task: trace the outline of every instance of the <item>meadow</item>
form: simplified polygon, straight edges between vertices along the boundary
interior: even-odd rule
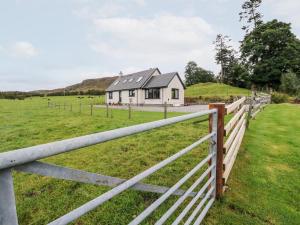
[[[224,197],[220,201],[215,203],[203,223],[207,225],[218,224],[251,224],[255,225],[266,224],[285,224],[298,225],[300,220],[299,205],[299,174],[300,156],[299,152],[300,140],[299,106],[286,104],[267,106],[263,112],[259,113],[256,120],[251,121],[250,128],[247,132],[228,183],[229,187]],[[113,129],[146,122],[162,119],[164,114],[160,112],[132,112],[132,119],[128,120],[128,110],[113,110],[107,119],[105,109],[95,108],[91,117],[89,104],[93,101],[101,101],[101,97],[92,98],[65,97],[35,98],[23,100],[0,100],[0,152],[16,149]],[[207,133],[209,124],[201,118],[192,120],[104,143],[48,158],[41,161],[63,166],[123,178],[129,178],[148,168],[192,143]],[[14,179],[19,224],[45,224],[70,211],[110,189],[106,187],[61,180],[41,176],[15,172]],[[72,224],[83,225],[101,224],[114,225],[126,224],[161,195],[156,194],[129,190],[116,197],[77,220]],[[153,184],[171,186],[207,155],[209,144],[205,143],[142,182]],[[170,206],[179,197],[172,197],[161,206],[142,224],[153,224]],[[189,180],[182,188],[186,190],[206,167]],[[48,101],[63,105],[66,102],[66,108],[48,107]],[[167,225],[176,217],[186,203],[168,220]],[[180,115],[180,113],[168,113],[169,117]],[[79,111],[80,100],[84,107]],[[72,104],[72,112],[68,105]]]
[[[0,151],[2,152],[49,142],[113,129],[155,120],[163,119],[163,112],[142,112],[132,111],[132,120],[128,120],[128,110],[113,110],[113,116],[106,117],[106,109],[95,108],[91,117],[89,106],[83,107],[81,112],[73,105],[78,105],[78,97],[67,97],[53,97],[49,98],[51,102],[73,104],[72,111],[67,106],[64,111],[63,107],[48,107],[48,98],[35,98],[23,100],[0,100],[1,107],[0,112]],[[203,118],[195,119],[151,131],[59,155],[42,160],[49,163],[122,178],[129,178],[146,169],[194,142],[208,132],[208,121],[202,122]],[[108,190],[110,188],[68,181],[64,181],[40,176],[16,172],[14,178],[19,224],[45,224],[68,212]],[[160,195],[134,191],[127,191],[77,220],[74,224],[124,224],[129,222]],[[206,156],[208,152],[208,144],[205,143],[192,151],[188,154],[142,182],[148,183],[171,186]],[[152,225],[177,197],[173,197],[144,223]],[[206,167],[189,180],[182,188],[188,187]],[[169,113],[168,117],[180,115],[179,113]],[[89,103],[89,99],[80,99]]]

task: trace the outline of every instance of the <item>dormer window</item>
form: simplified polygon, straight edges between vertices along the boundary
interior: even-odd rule
[[[141,75],[136,81],[136,82],[140,82],[141,81],[143,77]]]

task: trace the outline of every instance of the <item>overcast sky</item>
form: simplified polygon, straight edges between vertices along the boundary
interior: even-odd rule
[[[236,47],[243,34],[238,16],[243,0],[117,0],[113,1],[95,0],[0,0],[0,90],[29,90],[57,88],[76,83],[88,78],[94,78],[117,74],[121,71],[127,73],[158,66],[162,73],[178,71],[183,78],[184,67],[189,60],[195,60],[201,67],[217,72],[219,68],[215,63],[213,45],[216,34],[221,33],[230,35]],[[293,32],[300,37],[300,0],[263,0],[261,11],[264,15],[264,20],[277,18],[283,21],[292,23]]]

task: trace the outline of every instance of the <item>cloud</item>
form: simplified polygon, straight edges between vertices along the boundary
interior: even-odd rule
[[[96,28],[96,32],[90,35],[89,40],[91,49],[107,57],[120,61],[126,62],[130,65],[149,65],[156,66],[160,64],[168,65],[177,69],[179,64],[182,69],[188,60],[193,60],[198,61],[200,65],[213,67],[212,61],[213,57],[213,49],[212,42],[215,37],[215,32],[212,26],[200,17],[190,17],[176,16],[167,14],[165,15],[158,15],[151,18],[136,18],[122,17],[100,18],[92,20]]]
[[[298,0],[267,0],[262,4],[264,4],[270,8],[271,8],[270,12],[272,12],[272,15],[277,16],[279,16],[287,22],[291,22],[294,27],[300,28],[300,15],[299,11],[300,7],[300,1]]]
[[[73,14],[81,18],[86,19],[94,19],[98,17],[104,17],[102,18],[114,16],[124,13],[125,9],[123,6],[123,5],[112,2],[107,2],[99,5],[95,3],[85,4],[81,5],[77,8],[73,10]]]
[[[19,42],[14,43],[11,48],[11,54],[14,56],[18,57],[22,57],[26,58],[36,56],[38,53],[38,51],[31,43],[23,41],[19,41]]]

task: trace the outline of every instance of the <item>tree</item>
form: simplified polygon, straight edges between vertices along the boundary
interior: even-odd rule
[[[239,14],[240,18],[240,21],[245,20],[246,20],[246,24],[241,28],[244,30],[245,30],[247,34],[250,30],[251,24],[254,29],[256,28],[263,23],[262,20],[262,15],[259,11],[258,13],[258,8],[260,7],[262,0],[246,0],[242,5],[242,10]]]
[[[289,71],[294,72],[300,77],[300,42],[292,32],[290,24],[274,20],[271,21],[260,25],[253,29],[250,33],[246,34],[240,48],[242,59],[251,73],[251,81],[256,85],[262,87],[271,87],[276,90],[279,88],[281,81],[281,76]]]
[[[227,35],[223,36],[222,34],[218,34],[215,41],[214,41],[216,53],[215,59],[217,64],[220,64],[221,66],[220,79],[221,83],[227,83],[227,78],[229,70],[230,65],[231,65],[238,60],[236,58],[235,56],[236,52],[229,43],[230,43],[231,39]]]
[[[300,80],[295,73],[290,72],[282,75],[281,80],[280,90],[290,95],[295,95],[299,93],[300,89]]]
[[[228,69],[227,75],[227,79],[226,84],[227,84],[238,87],[245,88],[250,88],[250,81],[249,77],[250,77],[249,73],[245,66],[237,61],[233,63],[232,63]]]
[[[198,66],[195,61],[192,61],[188,62],[185,68],[185,81],[187,86],[188,86],[199,83],[213,82],[215,81],[214,74],[213,72],[206,70]]]

